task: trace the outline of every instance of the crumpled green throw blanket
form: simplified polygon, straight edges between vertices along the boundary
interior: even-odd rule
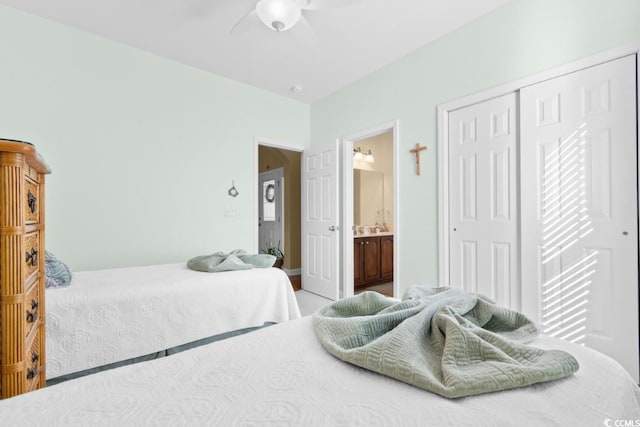
[[[325,349],[339,359],[416,386],[449,398],[455,398],[515,388],[566,377],[578,370],[578,363],[573,356],[561,350],[544,350],[523,344],[539,335],[536,326],[522,314],[496,305],[492,300],[481,295],[464,293],[456,289],[415,286],[408,289],[400,303],[374,292],[367,292],[338,301],[319,310],[313,318],[315,332]]]
[[[275,256],[268,254],[249,254],[244,250],[237,249],[230,252],[231,253],[218,252],[208,255],[198,256],[188,260],[187,265],[190,269],[203,272],[217,272],[239,270],[243,270],[255,268],[267,268],[272,267],[276,259]]]

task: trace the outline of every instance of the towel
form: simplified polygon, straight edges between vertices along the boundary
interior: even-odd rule
[[[566,377],[578,371],[578,364],[574,357],[564,351],[540,349],[524,344],[539,335],[536,326],[522,314],[497,305],[490,299],[482,295],[465,293],[456,289],[415,286],[408,289],[401,301],[387,298],[375,292],[367,292],[338,301],[321,309],[313,315],[314,329],[322,345],[329,353],[342,360],[449,398],[455,398],[515,388]]]
[[[238,249],[230,252],[231,253],[218,252],[208,255],[198,256],[188,260],[187,265],[190,269],[203,272],[216,272],[242,270],[257,268],[267,268],[272,267],[276,259],[275,256],[268,254],[248,254],[243,250]]]

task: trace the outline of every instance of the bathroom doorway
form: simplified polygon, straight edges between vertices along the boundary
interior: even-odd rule
[[[396,132],[396,125],[387,125],[355,137],[345,140],[345,190],[345,205],[351,205],[352,209],[345,209],[345,225],[351,225],[351,233],[345,232],[345,271],[350,273],[345,273],[345,296],[356,294],[366,291],[375,291],[390,297],[397,296],[397,259],[396,255],[397,239],[396,201],[397,197]]]

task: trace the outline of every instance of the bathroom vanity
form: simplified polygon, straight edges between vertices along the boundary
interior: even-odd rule
[[[381,232],[376,234],[364,235],[359,235],[354,238],[354,286],[355,288],[393,281],[393,250],[394,238],[393,233]]]

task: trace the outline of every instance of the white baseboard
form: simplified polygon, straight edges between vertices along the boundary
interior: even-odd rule
[[[283,268],[283,271],[289,276],[297,275],[301,274],[301,268],[293,269],[289,269]]]

